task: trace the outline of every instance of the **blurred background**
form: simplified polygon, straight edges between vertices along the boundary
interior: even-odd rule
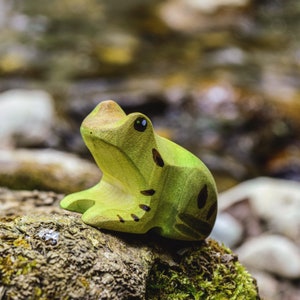
[[[42,162],[53,160],[58,165],[61,158],[40,157],[36,151],[30,159],[30,151],[52,149],[67,153],[74,153],[85,159],[91,158],[80,137],[79,128],[84,117],[102,100],[112,99],[118,102],[127,113],[137,111],[147,114],[160,134],[182,145],[200,157],[207,165],[215,176],[219,191],[223,191],[245,180],[262,176],[300,181],[300,2],[292,0],[130,0],[125,1],[109,0],[60,0],[44,1],[0,0],[0,169],[0,185],[12,188],[30,188],[49,189],[64,193],[79,188],[61,183],[46,185],[37,169]],[[26,160],[26,164],[19,168],[16,163]],[[22,172],[15,178],[17,169]]]
[[[4,92],[12,89],[41,90],[49,94],[51,109],[40,107],[40,119],[49,119],[45,125],[41,120],[35,126],[48,126],[44,136],[35,138],[23,128],[7,129],[8,122],[5,118],[15,119],[20,124],[19,116],[24,109],[25,102],[13,108],[16,118],[1,109],[1,128],[2,144],[23,147],[51,147],[86,155],[78,130],[83,117],[101,100],[114,99],[128,112],[140,111],[150,116],[159,132],[194,152],[210,167],[217,179],[220,191],[245,179],[261,175],[300,180],[300,116],[300,38],[300,4],[295,1],[274,1],[234,0],[200,1],[195,0],[103,1],[96,0],[10,1],[0,0],[0,91]],[[32,128],[27,124],[30,131],[42,131],[46,128]],[[22,97],[18,94],[10,97]]]

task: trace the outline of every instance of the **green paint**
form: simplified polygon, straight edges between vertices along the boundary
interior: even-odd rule
[[[211,231],[215,221],[217,210],[217,193],[214,179],[205,165],[194,155],[180,146],[160,136],[154,132],[152,124],[148,117],[140,113],[125,114],[121,107],[113,101],[109,100],[100,103],[84,120],[81,126],[81,133],[86,144],[103,174],[101,181],[92,188],[66,196],[61,202],[61,207],[73,211],[83,213],[82,219],[86,223],[101,228],[118,231],[134,233],[145,233],[152,228],[164,237],[182,240],[200,240],[206,238]]]

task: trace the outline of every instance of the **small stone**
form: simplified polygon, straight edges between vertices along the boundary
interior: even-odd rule
[[[206,13],[212,13],[219,9],[220,8],[225,6],[229,6],[236,7],[234,6],[241,7],[245,6],[248,4],[249,0],[218,0],[204,1],[192,0],[188,0],[190,1],[186,1],[191,8],[198,9]]]
[[[264,181],[256,187],[256,191],[251,200],[251,204],[254,210],[258,215],[260,217],[268,222],[268,227],[274,232],[286,235],[296,241],[300,239],[300,183],[287,180],[269,179],[264,179]]]
[[[255,271],[251,273],[257,281],[258,288],[262,299],[277,299],[279,300],[278,296],[279,292],[279,285],[275,278],[273,277],[269,274],[265,272],[260,272],[262,271],[256,272]]]
[[[264,235],[251,239],[247,241],[239,248],[236,251],[241,262],[249,268],[253,268],[275,274],[282,277],[292,279],[300,277],[300,251],[296,245],[288,239],[284,237],[276,235]]]
[[[102,279],[102,283],[105,285],[112,283],[114,280],[114,278],[111,274],[107,273],[103,275]]]
[[[190,0],[169,0],[167,1],[163,1],[159,11],[161,19],[172,29],[184,32],[194,32],[200,29],[207,29],[207,27],[212,26],[212,22],[216,25],[221,23],[225,26],[229,26],[228,21],[234,22],[236,19],[231,20],[223,16],[226,15],[226,10],[221,10],[222,7],[231,7],[239,9],[244,7],[249,4],[249,0],[212,0],[208,1]],[[212,15],[215,15],[219,12],[223,13],[223,15],[218,15],[219,18],[212,18]]]
[[[52,131],[54,119],[54,103],[52,97],[47,92],[40,90],[28,90],[16,89],[14,90],[10,90],[0,94],[0,130],[1,148],[18,145],[19,146],[36,146],[45,145],[47,146],[55,144],[55,140],[56,138]]]
[[[242,238],[243,233],[243,229],[240,223],[233,217],[230,214],[226,213],[220,213],[217,217],[215,225],[213,230],[211,234],[211,237],[225,244],[226,246],[231,247],[235,246]]]
[[[260,219],[265,221],[268,229],[275,233],[282,234],[296,241],[300,241],[300,183],[288,180],[277,179],[262,177],[247,181],[246,181],[220,194],[219,199],[219,210],[222,211],[227,210],[237,204],[247,200],[250,204],[250,210]]]

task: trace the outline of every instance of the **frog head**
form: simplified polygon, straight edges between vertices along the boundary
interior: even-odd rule
[[[117,103],[111,100],[100,102],[95,108],[84,120],[81,126],[81,133],[86,144],[93,156],[97,164],[105,176],[105,180],[116,186],[129,192],[146,185],[147,179],[151,171],[152,165],[147,166],[148,157],[154,144],[156,143],[152,124],[148,117],[140,113],[134,113],[127,115],[125,113]]]

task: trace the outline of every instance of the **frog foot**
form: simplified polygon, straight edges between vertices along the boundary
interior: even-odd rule
[[[61,208],[80,213],[83,213],[95,205],[95,200],[87,198],[87,194],[85,190],[81,192],[75,193],[69,195],[64,198],[63,199],[60,203]]]
[[[148,205],[144,204],[138,204],[134,201],[130,204],[129,202],[124,206],[125,197],[122,201],[116,201],[116,198],[113,198],[108,201],[104,198],[103,190],[99,189],[98,185],[87,190],[71,194],[67,196],[60,202],[60,206],[65,209],[81,213],[83,222],[92,226],[104,229],[126,232],[139,233],[144,233],[148,231],[151,218],[153,218],[153,213]]]

